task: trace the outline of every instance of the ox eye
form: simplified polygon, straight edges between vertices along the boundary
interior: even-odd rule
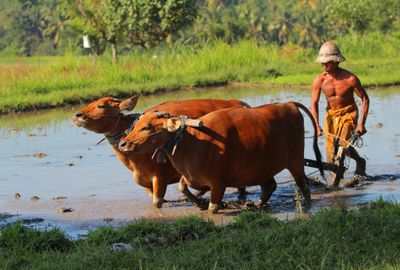
[[[107,107],[103,104],[101,104],[97,106],[97,108],[102,109],[106,108]]]

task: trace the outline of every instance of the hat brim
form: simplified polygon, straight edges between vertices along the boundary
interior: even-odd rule
[[[341,55],[330,55],[328,56],[318,56],[315,62],[320,63],[326,63],[332,61],[337,62],[341,62],[345,61],[345,57]]]

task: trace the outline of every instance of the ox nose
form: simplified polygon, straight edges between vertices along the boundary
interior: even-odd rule
[[[126,151],[125,146],[126,148],[127,142],[123,141],[120,141],[118,144],[118,149],[119,147],[120,151]]]
[[[73,123],[79,127],[80,127],[84,126],[87,120],[87,118],[84,113],[80,112],[75,112],[77,113],[74,113],[71,119]]]

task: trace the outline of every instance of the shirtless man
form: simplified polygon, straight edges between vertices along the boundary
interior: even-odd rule
[[[319,106],[318,106],[321,90],[327,98],[327,105],[324,126],[326,141],[326,153],[328,162],[332,162],[335,140],[342,146],[346,146],[346,142],[354,132],[366,133],[365,123],[367,118],[369,107],[369,98],[359,79],[355,75],[348,71],[339,67],[339,63],[345,60],[336,44],[332,41],[327,41],[321,47],[316,62],[321,63],[324,71],[317,75],[313,83],[311,106],[311,111],[317,126],[318,136],[320,136],[324,133],[319,124]],[[355,176],[365,176],[366,162],[364,158],[360,157],[356,150],[350,146],[347,150],[347,155],[356,161],[356,167]],[[360,119],[358,123],[358,108],[355,102],[354,93],[362,100]],[[336,187],[340,183],[333,183]]]

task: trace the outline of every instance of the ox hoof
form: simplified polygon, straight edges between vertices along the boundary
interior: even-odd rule
[[[265,205],[266,205],[267,201],[261,200],[259,200],[256,204],[257,207],[261,207]]]
[[[195,202],[194,201],[195,206],[199,207],[202,210],[207,210],[209,206],[209,204],[208,200],[204,199],[197,198]]]
[[[212,213],[212,214],[216,214],[218,212],[219,208],[219,204],[215,204],[210,202],[208,207],[208,211]]]
[[[354,175],[350,181],[344,184],[343,183],[343,188],[352,187],[360,187],[366,184],[367,176],[363,175]]]
[[[161,208],[164,202],[164,199],[156,199],[154,200],[153,201],[153,206],[157,208]]]

